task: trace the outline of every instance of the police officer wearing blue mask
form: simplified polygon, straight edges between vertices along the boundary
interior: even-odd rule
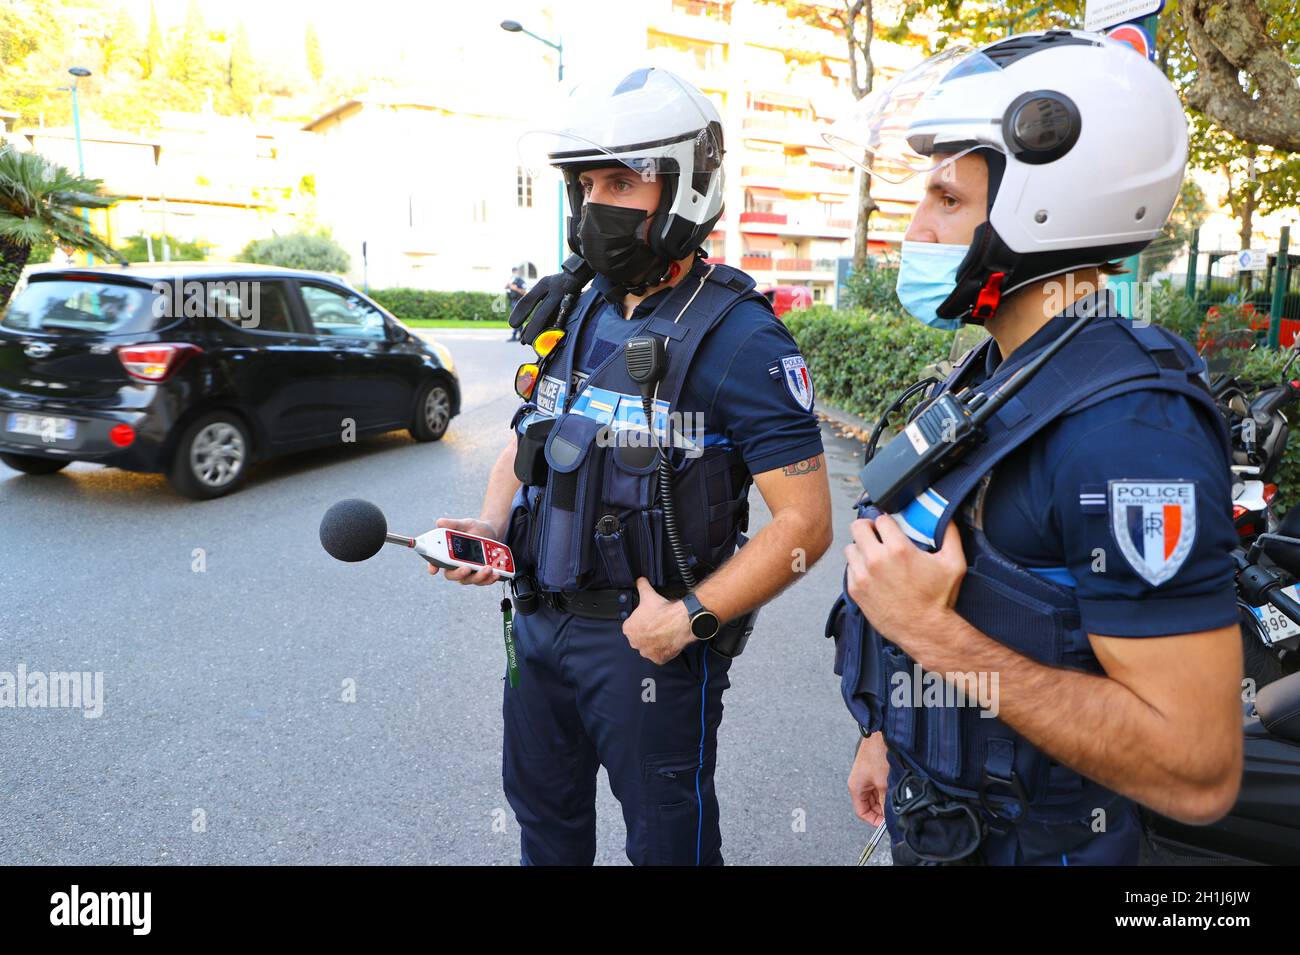
[[[793,339],[746,274],[703,259],[700,249],[723,210],[721,117],[706,96],[666,70],[640,69],[580,85],[568,97],[565,121],[531,138],[563,174],[572,211],[568,240],[575,253],[562,274],[542,279],[512,313],[512,322],[544,358],[516,380],[525,401],[514,416],[510,441],[493,468],[478,520],[439,520],[443,525],[507,541],[518,564],[504,702],[503,782],[522,831],[523,864],[591,864],[595,851],[595,781],[603,765],[627,823],[627,855],[634,864],[717,864],[723,861],[713,774],[728,671],[751,629],[755,612],[823,554],[831,539],[829,492],[811,378]],[[748,541],[748,490],[756,484],[773,519]],[[498,578],[489,570],[445,572],[463,584],[491,584]],[[592,286],[573,301],[575,291],[594,270]]]
[[[1186,124],[1178,99],[1158,69],[1122,45],[1076,30],[1009,37],[978,50],[946,51],[903,76],[836,131],[833,142],[885,178],[925,175],[925,192],[904,241],[897,293],[916,318],[941,328],[980,323],[991,333],[932,391],[903,434],[868,463],[841,597],[830,618],[843,694],[863,733],[849,783],[858,816],[890,829],[895,864],[1133,864],[1140,851],[1139,803],[1190,825],[1210,823],[1232,808],[1242,767],[1240,708],[1242,661],[1230,553],[1234,545],[1227,436],[1202,380],[1203,365],[1187,343],[1160,328],[1121,318],[1098,272],[1141,249],[1159,233],[1179,192],[1187,154]],[[893,478],[932,447],[958,449],[912,484]],[[967,416],[984,404],[994,407],[977,442],[954,438]]]

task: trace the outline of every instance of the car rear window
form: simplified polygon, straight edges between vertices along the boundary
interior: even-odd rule
[[[155,296],[151,289],[125,284],[71,280],[31,281],[12,301],[0,322],[0,328],[16,331],[38,332],[51,335],[75,335],[92,336],[133,333],[151,330],[158,325],[153,306]]]

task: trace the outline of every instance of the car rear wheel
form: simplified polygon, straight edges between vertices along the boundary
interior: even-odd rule
[[[71,462],[68,460],[7,453],[0,453],[0,460],[9,467],[24,473],[34,475],[39,475],[55,473],[63,469]]]
[[[445,434],[451,418],[451,395],[445,384],[440,381],[432,381],[425,384],[416,403],[415,418],[409,430],[414,439],[425,442],[438,440]]]
[[[252,447],[246,427],[237,416],[229,412],[219,411],[201,417],[186,428],[176,448],[168,478],[174,489],[182,495],[196,499],[208,499],[218,497],[236,490],[244,481],[251,458]]]

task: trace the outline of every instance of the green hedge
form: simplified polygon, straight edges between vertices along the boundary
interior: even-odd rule
[[[403,321],[429,320],[505,320],[509,312],[504,294],[461,291],[450,292],[398,287],[373,290],[369,296]]]
[[[931,330],[910,316],[901,315],[886,304],[882,309],[870,311],[858,308],[836,310],[823,305],[786,314],[786,323],[800,347],[816,383],[819,401],[860,416],[871,424],[905,388],[924,377],[936,363],[950,356],[953,333]],[[1278,513],[1282,513],[1300,498],[1300,434],[1296,433],[1297,412],[1290,410],[1293,435],[1275,481],[1279,484]],[[1194,339],[1197,319],[1180,290],[1168,289],[1164,298],[1158,293],[1152,309],[1153,319],[1185,335],[1190,329]],[[1263,386],[1279,382],[1287,353],[1258,348],[1246,353],[1239,376]],[[1290,372],[1290,378],[1300,374],[1300,359]]]
[[[821,401],[874,422],[900,392],[926,375],[926,368],[949,356],[953,334],[928,328],[914,318],[890,312],[877,316],[860,309],[838,310],[822,305],[786,314],[785,319],[808,364]]]

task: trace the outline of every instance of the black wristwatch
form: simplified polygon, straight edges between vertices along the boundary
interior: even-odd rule
[[[693,592],[689,592],[681,599],[688,612],[690,621],[690,627],[693,634],[698,640],[708,640],[714,638],[720,629],[720,622],[717,615],[703,606]]]

